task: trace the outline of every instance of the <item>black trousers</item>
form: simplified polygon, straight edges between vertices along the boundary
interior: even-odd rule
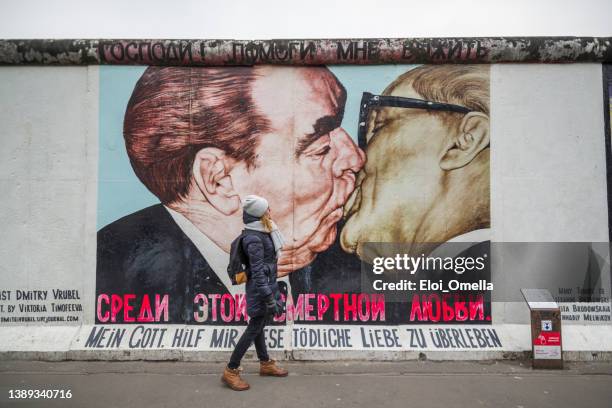
[[[246,329],[240,338],[231,356],[228,366],[229,368],[234,369],[239,368],[241,360],[246,352],[253,343],[255,344],[256,351],[259,361],[268,361],[269,357],[267,351],[265,340],[264,330],[265,326],[268,321],[268,315],[266,315],[251,317],[251,318]]]

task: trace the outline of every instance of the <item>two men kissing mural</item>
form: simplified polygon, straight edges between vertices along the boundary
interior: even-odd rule
[[[222,311],[233,318],[204,321],[215,325],[220,321],[239,324],[244,322],[242,288],[231,285],[225,271],[231,241],[242,229],[241,197],[254,193],[268,198],[273,216],[288,243],[279,264],[279,273],[285,276],[284,294],[294,300],[286,318],[294,318],[311,298],[302,295],[316,294],[316,307],[326,306],[320,320],[341,323],[358,320],[345,311],[354,309],[356,301],[380,305],[380,297],[362,297],[360,260],[369,264],[376,254],[368,251],[368,243],[400,243],[413,255],[432,252],[440,243],[455,239],[476,242],[489,240],[489,66],[446,66],[419,66],[397,77],[381,95],[348,95],[361,100],[359,148],[342,126],[348,92],[329,69],[322,67],[243,67],[207,68],[149,67],[136,84],[126,110],[123,125],[126,149],[135,175],[161,202],[114,221],[98,231],[96,303],[97,322],[158,321],[168,323],[202,323],[202,307],[208,316]],[[392,323],[409,322],[410,308],[397,304],[377,319]]]

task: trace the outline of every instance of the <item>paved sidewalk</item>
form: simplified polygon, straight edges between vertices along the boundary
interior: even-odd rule
[[[612,363],[570,363],[563,371],[533,371],[526,362],[443,362],[421,361],[393,362],[288,362],[283,365],[292,372],[288,378],[262,378],[257,375],[258,366],[254,363],[245,364],[244,373],[252,388],[245,392],[233,392],[220,384],[220,374],[224,364],[216,363],[152,362],[59,362],[1,361],[0,366],[0,407],[123,407],[247,407],[251,408],[300,407],[512,407],[595,407],[608,408],[612,402]],[[9,400],[8,395],[10,389],[53,389],[72,390],[72,399]]]

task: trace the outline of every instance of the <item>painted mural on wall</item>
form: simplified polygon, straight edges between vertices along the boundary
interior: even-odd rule
[[[0,324],[49,324],[83,326],[73,342],[76,349],[155,349],[230,350],[248,320],[243,286],[232,286],[226,272],[230,243],[242,229],[241,198],[252,192],[266,197],[287,242],[277,271],[288,309],[266,332],[270,350],[330,349],[337,350],[435,350],[502,349],[505,336],[514,327],[497,323],[520,323],[520,313],[506,313],[494,318],[495,301],[523,303],[520,287],[548,287],[561,306],[563,323],[610,324],[609,242],[490,243],[490,142],[489,65],[385,65],[375,66],[285,67],[99,67],[99,133],[98,168],[96,272],[88,268],[80,286],[37,287],[7,286],[0,291]],[[604,65],[605,89],[609,93],[609,68]],[[530,146],[519,146],[521,155]]]
[[[242,229],[241,199],[252,193],[266,197],[286,241],[277,271],[287,310],[265,331],[269,349],[291,353],[305,349],[410,351],[490,349],[514,351],[515,325],[527,323],[520,288],[547,288],[559,304],[564,324],[611,324],[610,242],[574,242],[581,239],[602,239],[600,225],[612,226],[609,205],[603,203],[600,76],[602,72],[609,202],[612,164],[610,112],[612,72],[607,38],[453,38],[443,39],[261,40],[6,40],[1,58],[5,64],[101,64],[60,75],[76,88],[69,98],[85,103],[69,127],[64,115],[42,110],[41,123],[80,141],[86,141],[82,151],[70,144],[66,157],[77,158],[84,177],[73,184],[86,183],[84,197],[58,194],[69,209],[71,198],[83,204],[73,220],[87,219],[83,228],[29,209],[26,219],[40,217],[84,237],[83,247],[54,252],[86,258],[77,268],[59,263],[48,270],[33,261],[7,267],[0,290],[0,324],[11,327],[5,337],[21,338],[20,326],[69,326],[71,350],[117,349],[126,350],[165,349],[164,358],[180,356],[181,350],[214,351],[231,350],[248,320],[244,287],[232,285],[226,272],[230,243]],[[45,150],[46,182],[73,166],[55,155],[60,144],[31,124],[40,118],[31,115],[54,91],[50,86],[40,98],[26,97],[15,111],[6,110],[8,134],[44,138],[43,150],[8,148],[24,172]],[[52,252],[57,237],[40,234],[12,213],[8,227],[26,231],[26,241]],[[494,103],[490,103],[490,67],[477,63],[504,62],[601,62],[605,63],[547,68],[515,64],[494,67]],[[491,226],[491,142],[495,151],[494,222]],[[7,82],[33,82],[34,70],[18,75],[6,69]],[[499,242],[510,237],[528,240],[535,235],[546,242]],[[46,349],[55,341],[45,333],[38,341]],[[551,191],[560,203],[540,202]],[[45,196],[33,187],[26,194]],[[608,225],[601,217],[608,205]],[[95,239],[97,256],[93,267],[93,243]],[[558,88],[570,78],[573,86]],[[98,134],[98,155],[92,153]],[[89,194],[97,188],[97,203]],[[97,179],[90,166],[98,165]]]
[[[241,67],[207,68],[156,67],[127,71],[135,83],[128,80],[120,91],[130,96],[120,118],[116,105],[106,118],[102,94],[101,140],[110,121],[121,120],[124,143],[101,144],[96,294],[96,323],[245,324],[247,319],[243,286],[232,286],[226,272],[230,244],[243,228],[241,198],[252,193],[268,198],[273,217],[288,242],[279,261],[278,272],[288,311],[277,320],[277,324],[377,325],[468,323],[490,323],[489,211],[489,66],[447,66],[323,67]],[[133,172],[148,191],[134,201],[150,196],[151,204],[129,212],[120,206],[136,194],[120,174],[106,179],[124,153]],[[101,91],[120,87],[121,71],[111,73],[116,81],[107,83],[101,75]],[[449,281],[470,283],[469,289],[449,286]],[[426,276],[428,285],[419,285]]]

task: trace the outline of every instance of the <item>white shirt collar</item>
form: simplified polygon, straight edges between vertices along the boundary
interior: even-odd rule
[[[474,230],[452,238],[435,248],[429,255],[431,257],[454,257],[478,243],[491,240],[491,232],[490,228],[485,228],[483,229]],[[451,243],[454,245],[445,245]]]
[[[233,285],[227,273],[227,267],[229,263],[229,254],[222,249],[217,245],[207,236],[194,225],[190,220],[180,213],[166,206],[164,206],[179,227],[192,242],[232,296],[238,293],[244,293],[244,285]],[[277,280],[286,282],[288,290],[288,296],[291,297],[291,290],[288,275]]]
[[[484,229],[479,229],[468,232],[452,238],[445,242],[465,242],[478,243],[486,241],[491,240],[491,232],[490,228],[482,228]]]
[[[180,213],[166,206],[164,206],[178,226],[193,243],[214,272],[232,295],[243,292],[242,286],[233,285],[226,271],[229,263],[229,255],[196,227],[190,220]]]

